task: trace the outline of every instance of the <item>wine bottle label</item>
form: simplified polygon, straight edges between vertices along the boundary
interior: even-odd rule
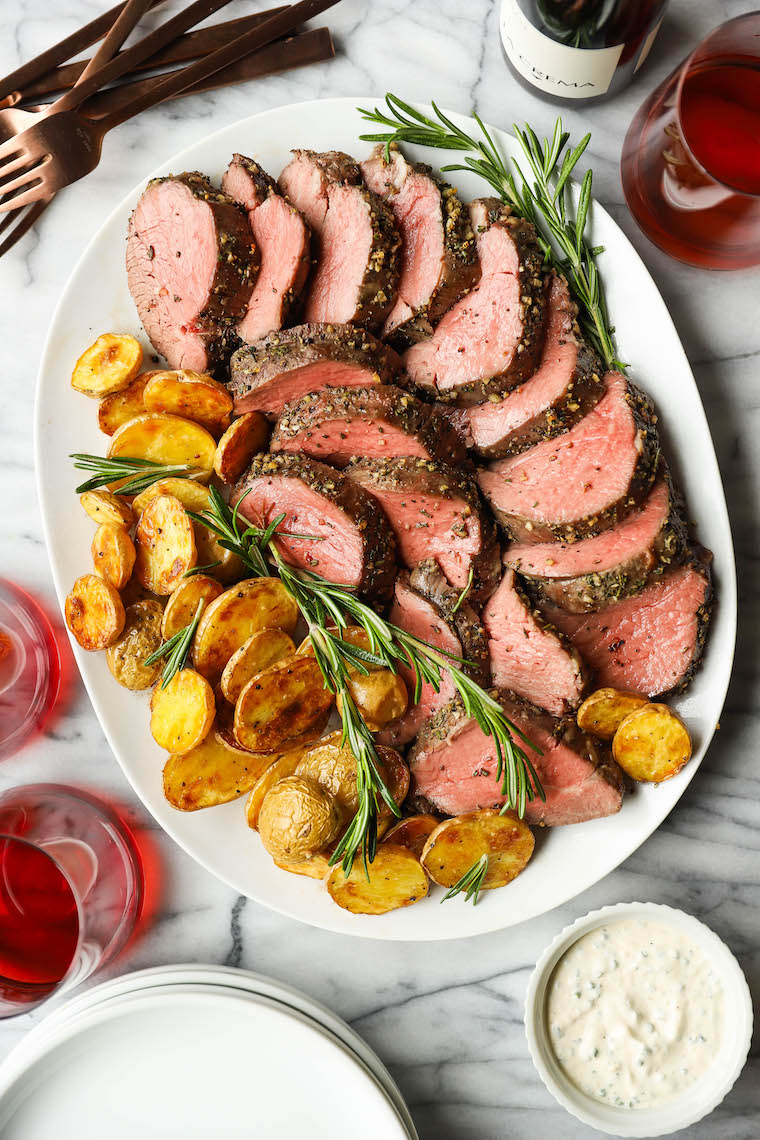
[[[586,99],[607,93],[625,44],[600,49],[579,49],[560,44],[545,35],[531,24],[515,0],[502,0],[500,27],[503,45],[509,59],[518,72],[539,90],[568,99]]]

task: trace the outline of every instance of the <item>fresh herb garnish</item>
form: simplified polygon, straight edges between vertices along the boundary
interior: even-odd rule
[[[199,575],[207,574],[208,572],[221,564],[221,560],[217,560],[204,565],[197,565],[185,571],[182,578],[188,578]]]
[[[148,666],[166,656],[167,660],[163,669],[160,688],[163,690],[169,683],[185,666],[195,632],[203,612],[205,601],[200,599],[194,616],[189,624],[180,630],[143,661],[143,665]]]
[[[77,494],[103,487],[121,479],[128,480],[113,492],[118,495],[137,495],[161,479],[175,477],[194,479],[203,474],[202,470],[186,464],[176,465],[163,465],[147,459],[128,457],[108,458],[82,453],[75,453],[68,456],[74,460],[74,468],[96,473],[76,488]]]
[[[459,595],[451,611],[452,614],[456,614],[464,602],[472,587],[474,576],[474,567],[471,565],[468,576],[468,580],[465,586]]]
[[[444,896],[440,902],[444,902],[465,891],[465,901],[472,899],[473,905],[477,904],[481,888],[488,869],[489,859],[487,854],[483,854],[477,861]]]

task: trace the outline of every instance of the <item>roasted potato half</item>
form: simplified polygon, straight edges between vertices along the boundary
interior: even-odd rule
[[[207,482],[212,472],[216,444],[212,435],[203,426],[180,417],[161,413],[146,413],[137,416],[120,427],[113,436],[108,451],[108,457],[124,456],[147,459],[166,465],[186,465],[198,473],[195,478]]]
[[[142,363],[143,351],[138,341],[129,334],[102,334],[77,360],[71,379],[71,386],[89,397],[98,398],[126,389],[138,374]]]
[[[103,523],[98,527],[91,544],[91,554],[95,572],[119,590],[125,587],[131,577],[136,558],[135,544],[125,530],[109,523]]]
[[[126,501],[104,490],[91,490],[80,495],[80,503],[89,517],[98,524],[108,524],[126,531],[130,530],[135,521],[133,511]]]
[[[325,687],[320,669],[314,659],[294,657],[279,662],[253,677],[242,690],[235,707],[234,735],[243,746],[257,750],[276,750],[312,731],[317,736],[323,731],[334,697]]]
[[[183,579],[183,575],[197,563],[197,553],[193,525],[181,503],[171,495],[162,495],[152,499],[139,518],[135,533],[137,557],[135,563],[136,576],[142,585],[159,595],[171,594]]]
[[[314,780],[295,775],[281,778],[267,793],[259,810],[258,829],[264,847],[273,857],[289,861],[297,861],[309,858],[321,851],[337,836],[343,818],[334,797]]]
[[[619,725],[630,713],[648,703],[647,698],[634,693],[608,688],[601,688],[590,694],[579,707],[577,714],[578,727],[599,739],[612,740]]]
[[[130,690],[137,691],[149,688],[159,679],[164,663],[160,660],[151,665],[144,665],[145,659],[153,654],[162,645],[161,622],[163,610],[160,604],[147,600],[128,605],[125,610],[125,626],[118,640],[106,650],[106,661],[111,672],[119,684]]]
[[[223,593],[223,588],[215,579],[204,575],[198,574],[181,580],[169,597],[163,614],[162,633],[164,639],[168,640],[184,628],[194,619],[198,606],[202,601],[204,609]]]
[[[451,889],[484,854],[488,857],[488,867],[480,889],[493,889],[511,882],[526,866],[533,852],[535,841],[531,830],[524,822],[509,814],[502,815],[491,809],[484,809],[445,820],[431,833],[424,847],[421,862],[431,879],[440,885]]]
[[[230,584],[242,578],[246,572],[246,568],[239,556],[227,548],[221,545],[216,535],[206,527],[194,521],[194,530],[198,560],[198,565],[210,567],[210,573],[223,584]]]
[[[118,639],[125,625],[125,610],[120,596],[115,587],[92,572],[77,579],[65,602],[65,618],[67,626],[79,644],[86,650],[93,651],[106,649]]]
[[[619,725],[614,736],[612,746],[614,759],[627,774],[638,781],[659,783],[676,775],[692,756],[692,746],[688,729],[677,713],[664,704],[647,704],[629,714]]]
[[[124,424],[146,411],[143,398],[144,390],[149,380],[155,373],[151,372],[146,372],[139,375],[123,390],[104,397],[100,401],[98,407],[98,426],[105,435],[112,436]]]
[[[342,731],[337,731],[318,741],[304,756],[297,770],[297,774],[317,781],[335,797],[341,809],[345,823],[354,817],[358,808],[356,761],[350,749],[342,746]],[[378,754],[380,758],[380,773],[394,801],[399,806],[408,793],[410,779],[408,767],[397,752],[390,748],[378,747]],[[381,798],[378,808],[378,820],[390,819],[392,811]]]
[[[227,590],[208,607],[202,618],[195,636],[193,651],[195,667],[214,684],[219,682],[224,668],[232,656],[253,634],[265,629],[280,629],[292,636],[300,613],[293,599],[279,579],[273,578],[244,579]]]
[[[205,374],[183,369],[175,371],[160,371],[153,374],[145,389],[144,400],[146,410],[151,413],[168,413],[184,417],[202,425],[212,432],[218,432],[227,427],[233,406],[232,398],[224,385]]]
[[[249,465],[254,455],[267,449],[270,433],[270,428],[266,417],[258,412],[249,412],[242,415],[234,420],[223,434],[217,446],[214,461],[214,471],[225,484],[232,485],[237,481]]]
[[[369,866],[369,877],[365,872],[363,860],[356,859],[348,876],[344,874],[342,867],[338,864],[333,867],[325,880],[328,893],[338,905],[354,914],[379,915],[414,904],[428,894],[428,879],[420,862],[408,848],[385,842],[378,847],[375,858]]]
[[[289,873],[300,875],[314,879],[324,880],[331,868],[330,858],[336,844],[331,843],[326,848],[307,859],[295,861],[291,861],[273,857],[273,861],[278,868]]]
[[[423,850],[428,839],[440,822],[436,816],[429,814],[420,814],[407,817],[399,821],[387,831],[385,838],[387,842],[408,848],[417,858],[421,860]]]
[[[277,755],[270,767],[265,770],[253,788],[247,801],[245,810],[247,825],[257,831],[261,807],[268,792],[281,780],[294,774],[302,757],[308,746],[304,745],[288,749],[286,752]]]
[[[357,709],[371,732],[378,732],[388,724],[405,713],[408,706],[408,690],[402,678],[388,669],[369,666],[370,671],[366,676],[354,669],[349,669],[348,687]],[[338,695],[338,709],[342,712],[342,701]]]
[[[170,753],[186,753],[202,742],[210,732],[214,720],[215,706],[213,691],[205,678],[191,669],[186,668],[177,673],[164,688],[158,686],[154,689],[151,701],[150,730],[157,743]]]
[[[165,797],[172,806],[181,811],[193,811],[229,802],[250,791],[264,772],[276,760],[275,756],[246,753],[228,747],[212,730],[202,741],[188,752],[170,755],[163,771],[163,785]]]
[[[210,507],[211,503],[211,497],[208,487],[193,479],[187,479],[176,477],[169,477],[156,481],[133,499],[132,506],[133,513],[137,518],[142,513],[151,500],[163,494],[168,494],[179,500],[186,510],[198,513]]]
[[[231,657],[224,668],[221,679],[221,689],[226,700],[234,705],[243,689],[253,676],[265,670],[277,662],[294,654],[295,646],[291,637],[284,630],[274,629],[263,629],[250,637]]]

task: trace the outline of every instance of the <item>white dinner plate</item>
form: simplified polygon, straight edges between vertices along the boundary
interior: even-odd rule
[[[705,415],[685,353],[663,301],[649,273],[621,230],[602,208],[594,206],[590,237],[606,250],[599,261],[621,356],[631,364],[631,376],[653,397],[659,413],[665,451],[684,490],[701,542],[713,550],[718,599],[703,666],[687,694],[672,702],[687,722],[695,743],[694,759],[675,777],[659,787],[639,786],[616,816],[572,827],[544,831],[529,867],[508,888],[482,894],[476,908],[459,897],[440,907],[436,890],[428,900],[381,917],[355,916],[335,906],[318,882],[278,870],[245,823],[241,802],[192,813],[178,813],[164,800],[161,776],[164,756],[149,734],[148,694],[131,693],[115,684],[102,654],[90,654],[73,645],[82,676],[107,739],[133,787],[160,825],[197,861],[242,894],[296,919],[339,932],[393,940],[429,940],[461,937],[507,927],[550,910],[596,883],[630,855],[664,819],[696,773],[717,724],[730,676],[736,630],[736,590],[732,542],[721,481]],[[37,398],[35,447],[41,505],[55,583],[61,604],[75,579],[88,569],[93,526],[76,501],[74,489],[82,477],[71,465],[70,452],[106,453],[107,439],[98,431],[94,403],[71,391],[69,380],[74,360],[97,335],[106,331],[132,332],[146,342],[126,285],[124,246],[128,218],[146,184],[142,182],[118,207],[94,237],[67,284],[51,326],[42,359]],[[359,97],[318,101],[274,109],[225,128],[170,159],[153,176],[197,168],[218,182],[234,150],[247,154],[277,176],[288,160],[290,148],[342,149],[362,157],[370,149],[357,137],[368,128],[354,108],[374,101]],[[408,147],[408,154],[439,166],[462,159],[458,154]],[[457,174],[455,183],[466,199],[489,191],[475,175]],[[495,129],[496,140],[506,153],[518,153],[513,138]],[[467,130],[473,125],[465,118],[452,115]]]

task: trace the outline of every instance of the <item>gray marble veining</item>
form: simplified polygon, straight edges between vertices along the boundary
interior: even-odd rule
[[[531,1067],[520,1018],[527,979],[538,954],[561,927],[592,907],[639,897],[683,907],[709,923],[737,953],[756,993],[760,971],[760,785],[757,752],[760,706],[757,642],[760,614],[758,543],[760,396],[760,272],[708,274],[675,264],[641,236],[624,205],[617,172],[623,132],[642,98],[712,25],[748,9],[744,0],[674,0],[647,66],[630,89],[605,106],[562,113],[573,133],[591,130],[595,193],[625,230],[656,278],[687,348],[706,407],[724,477],[739,559],[741,622],[734,676],[718,734],[697,778],[666,822],[619,870],[564,907],[506,933],[432,946],[357,942],[295,924],[235,895],[197,866],[147,819],[112,757],[81,686],[65,716],[50,733],[1,768],[0,787],[35,780],[81,781],[118,797],[159,847],[166,869],[162,904],[154,925],[110,973],[168,962],[203,961],[254,968],[298,985],[348,1019],[390,1066],[412,1108],[422,1140],[493,1140],[544,1137],[569,1140],[595,1135],[555,1105]],[[340,53],[334,63],[158,108],[109,136],[98,172],[57,199],[36,230],[0,264],[0,572],[54,599],[37,507],[32,454],[32,411],[39,354],[51,315],[71,268],[91,235],[127,190],[169,154],[254,111],[311,98],[349,94],[366,99],[390,89],[410,99],[430,99],[463,112],[475,107],[485,119],[505,127],[528,118],[539,132],[548,130],[556,112],[514,84],[500,56],[496,0],[346,0],[328,15]],[[0,73],[5,73],[93,16],[102,6],[95,0],[69,0],[53,7],[45,0],[0,3]],[[693,1140],[756,1140],[760,1135],[760,1066],[756,1045],[750,1063],[729,1098],[709,1119],[681,1134]],[[0,1023],[0,1057],[27,1031],[29,1018]],[[229,17],[243,13],[245,4],[231,4]]]

